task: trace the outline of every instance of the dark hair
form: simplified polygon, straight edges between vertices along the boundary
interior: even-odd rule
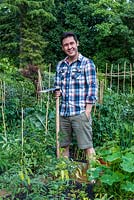
[[[60,39],[62,45],[62,42],[65,38],[70,37],[72,36],[77,43],[78,40],[76,34],[72,32],[64,32],[61,37],[61,41]]]

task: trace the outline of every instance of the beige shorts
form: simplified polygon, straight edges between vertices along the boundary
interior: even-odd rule
[[[94,147],[93,146],[92,137],[92,122],[91,115],[89,119],[88,118],[85,112],[84,112],[79,115],[72,116],[68,117],[64,117],[62,115],[60,118],[60,145],[61,147],[65,147],[71,144],[73,137],[76,137],[78,147],[81,149],[85,149]]]

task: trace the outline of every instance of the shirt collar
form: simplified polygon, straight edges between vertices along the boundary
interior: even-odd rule
[[[78,61],[80,61],[81,62],[83,57],[81,53],[79,53],[77,60]],[[68,57],[69,56],[65,57],[66,58],[62,60],[62,62],[67,63]]]

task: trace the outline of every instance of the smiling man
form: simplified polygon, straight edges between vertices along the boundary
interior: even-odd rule
[[[73,136],[75,135],[77,142],[79,148],[85,150],[88,161],[95,155],[95,151],[93,147],[92,132],[92,122],[91,115],[92,107],[95,103],[97,99],[97,86],[96,73],[95,66],[92,60],[85,57],[81,54],[78,51],[79,42],[76,35],[72,32],[64,32],[61,38],[61,43],[62,49],[67,56],[66,58],[59,62],[56,68],[55,82],[55,86],[60,87],[60,91],[55,91],[55,96],[57,97],[61,96],[60,111],[60,147],[64,148],[63,151],[63,156],[69,157],[69,147],[72,141]]]

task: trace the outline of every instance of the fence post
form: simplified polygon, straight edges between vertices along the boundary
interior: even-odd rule
[[[99,101],[101,105],[103,103],[103,99],[104,87],[104,81],[102,79],[100,82],[100,92]]]
[[[123,86],[123,92],[125,92],[125,83],[126,71],[126,62],[124,62],[124,73]]]
[[[101,80],[99,83],[99,103],[102,104],[103,102],[104,86],[104,80]],[[98,119],[100,119],[100,110],[98,113]]]
[[[110,82],[110,89],[112,89],[112,74],[113,68],[113,64],[112,63],[111,68],[110,77],[111,75]]]
[[[48,122],[49,110],[50,98],[50,94],[48,91],[47,98],[46,111],[46,116],[45,127],[46,135],[48,132]],[[51,68],[51,64],[50,64],[48,69],[49,75],[48,79],[49,77],[48,88],[50,88],[50,78]]]
[[[133,91],[132,88],[132,75],[133,77],[132,72],[132,64],[130,64],[130,73],[131,85],[130,93],[131,95]]]
[[[120,75],[119,68],[119,63],[118,65],[118,84],[117,93],[119,93],[119,79]]]
[[[106,62],[106,64],[105,77],[105,90],[107,87],[107,72],[108,64]]]
[[[40,91],[42,90],[42,78],[41,73],[39,68],[38,71],[38,77],[37,90],[37,95],[36,93],[38,102],[41,106],[41,110],[42,108],[42,97],[39,92]]]

